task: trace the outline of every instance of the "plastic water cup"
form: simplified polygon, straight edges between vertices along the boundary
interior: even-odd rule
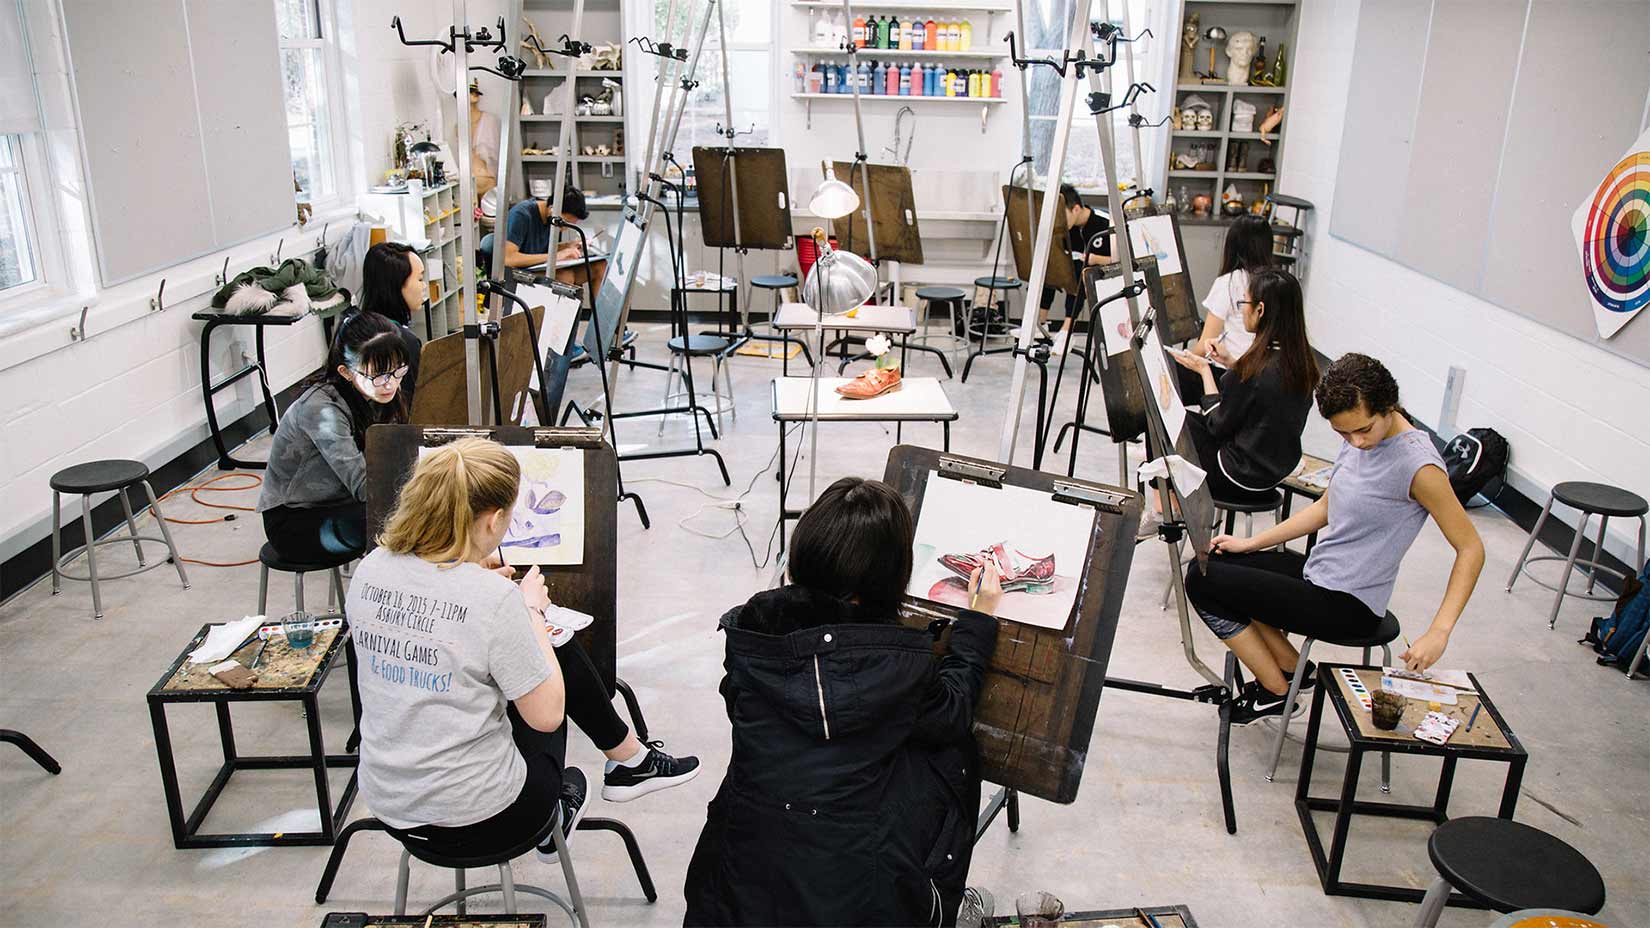
[[[1020,894],[1016,899],[1016,910],[1021,928],[1054,928],[1065,912],[1063,902],[1049,892],[1038,891]]]
[[[315,624],[313,617],[305,612],[294,612],[282,619],[282,629],[288,645],[293,649],[306,650],[314,643]]]

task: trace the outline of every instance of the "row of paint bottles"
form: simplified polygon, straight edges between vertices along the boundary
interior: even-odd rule
[[[938,65],[875,63],[860,61],[857,67],[860,94],[897,96],[1002,97],[1001,71],[947,69]],[[853,92],[848,65],[824,63],[814,67],[805,77],[805,85],[797,87],[799,92],[834,94],[849,94]]]
[[[832,14],[821,17],[814,26],[814,44],[817,48],[840,47],[849,36],[857,48],[917,51],[966,51],[972,48],[972,21],[937,22],[932,19],[885,17],[873,16],[869,18],[857,16],[851,25],[851,30],[844,30],[841,18]]]

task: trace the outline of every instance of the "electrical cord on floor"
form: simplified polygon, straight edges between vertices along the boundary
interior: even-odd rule
[[[263,484],[261,475],[243,472],[222,473],[195,486],[180,486],[160,496],[158,501],[164,501],[187,491],[191,499],[198,504],[207,508],[251,512],[255,512],[257,507],[211,502],[201,498],[200,493],[215,493],[238,492],[256,489]],[[216,518],[206,519],[183,519],[165,516],[165,521],[172,524],[189,525],[216,524],[235,520],[235,512],[230,512]],[[258,563],[258,558],[236,562],[212,562],[179,556],[179,560],[189,564],[212,567],[238,567]],[[213,486],[221,481],[234,477],[250,478],[251,482],[229,487]]]

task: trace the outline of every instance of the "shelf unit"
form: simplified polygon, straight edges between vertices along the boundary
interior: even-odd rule
[[[1282,175],[1282,148],[1289,121],[1288,99],[1298,54],[1296,45],[1299,17],[1299,0],[1185,0],[1183,16],[1200,15],[1199,34],[1216,25],[1226,29],[1229,36],[1244,30],[1264,39],[1269,67],[1281,45],[1286,45],[1289,73],[1282,87],[1202,83],[1193,74],[1179,74],[1175,88],[1174,106],[1181,109],[1189,97],[1199,96],[1212,108],[1212,130],[1171,129],[1166,168],[1167,184],[1185,218],[1192,219],[1186,200],[1201,194],[1210,195],[1214,208],[1210,223],[1224,223],[1232,220],[1219,214],[1223,190],[1234,185],[1246,205],[1277,188]],[[1272,105],[1283,107],[1284,121],[1266,136],[1272,144],[1265,144],[1259,131],[1237,132],[1231,129],[1234,103],[1240,99],[1256,107],[1254,127],[1258,130]],[[1214,170],[1176,169],[1175,155],[1201,148],[1211,155]],[[1209,42],[1201,37],[1192,62],[1197,71],[1208,68]],[[1216,47],[1215,71],[1223,77],[1228,63],[1223,43]],[[1229,159],[1243,153],[1242,163],[1227,171]],[[1271,171],[1258,171],[1262,158],[1272,160]]]
[[[425,342],[459,329],[460,289],[451,285],[461,270],[458,188],[454,182],[423,190],[417,197],[410,193],[367,193],[360,196],[359,207],[362,212],[385,220],[392,240],[407,242],[427,241],[428,245],[418,250],[429,280],[434,262],[439,262],[443,278],[429,281],[430,329],[421,313],[413,313],[412,328]]]
[[[563,88],[571,84],[574,96],[600,96],[605,79],[620,85],[624,104],[630,104],[626,70],[568,68],[571,59],[556,57],[549,68],[530,67],[523,74],[521,93],[533,111],[533,115],[515,115],[517,148],[534,148],[548,151],[559,146],[561,125],[564,119]],[[625,164],[627,151],[624,115],[575,115],[572,119],[571,158],[567,182],[591,197],[627,193]],[[586,0],[580,39],[594,45],[619,44],[627,61],[637,49],[626,43],[624,4],[618,0]],[[531,21],[545,44],[572,29],[573,0],[526,0],[522,16]],[[521,182],[511,182],[510,202],[531,194],[534,181],[546,185],[553,183],[556,157],[547,155],[521,155]],[[603,156],[580,155],[586,146],[605,146],[614,154]],[[545,95],[552,95],[553,110],[545,112]],[[518,24],[511,24],[512,32],[521,31]],[[525,51],[512,52],[520,55],[532,59]]]

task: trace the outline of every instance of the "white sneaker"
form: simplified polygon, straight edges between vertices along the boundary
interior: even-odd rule
[[[570,766],[564,769],[562,790],[559,798],[562,833],[569,842],[589,805],[589,794],[586,776],[579,768]],[[536,854],[540,860],[549,864],[559,864],[559,856],[552,837],[549,842],[536,848]]]

